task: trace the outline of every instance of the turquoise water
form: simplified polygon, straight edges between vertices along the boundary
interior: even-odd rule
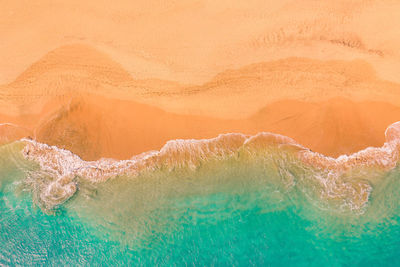
[[[42,209],[35,198],[35,188],[26,183],[26,169],[31,168],[18,154],[19,146],[12,146],[1,151],[0,170],[0,265],[53,265],[90,266],[95,265],[178,266],[335,266],[399,266],[400,244],[400,198],[399,187],[400,169],[395,169],[385,173],[374,186],[368,203],[362,212],[342,210],[313,194],[313,187],[296,180],[291,187],[277,175],[273,167],[254,161],[229,160],[205,164],[196,169],[157,170],[143,174],[138,177],[120,176],[103,183],[80,182],[78,191],[71,199],[51,210]]]

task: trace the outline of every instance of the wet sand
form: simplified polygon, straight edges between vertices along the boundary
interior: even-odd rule
[[[392,104],[400,95],[397,91],[399,84],[379,80],[366,62],[320,62],[304,59],[290,59],[263,64],[263,69],[255,65],[222,73],[211,81],[200,86],[187,86],[159,80],[135,80],[117,63],[106,55],[87,46],[73,45],[52,51],[30,67],[13,82],[2,87],[2,99],[5,104],[1,106],[0,121],[13,124],[0,126],[3,144],[27,136],[40,142],[67,149],[87,160],[95,160],[103,157],[121,159],[126,159],[146,151],[160,149],[168,140],[181,139],[201,139],[212,138],[222,133],[242,133],[252,135],[262,131],[281,134],[290,137],[311,150],[335,157],[356,152],[369,146],[381,146],[385,140],[383,134],[389,125],[400,120],[400,107]],[[264,88],[272,79],[276,88]],[[306,86],[296,95],[294,89]],[[309,94],[309,98],[301,99],[300,94]],[[317,90],[328,92],[325,94],[317,94]],[[169,91],[164,89],[163,84],[167,84]],[[325,85],[325,89],[320,89],[320,85]],[[353,69],[355,65],[363,68]]]
[[[60,4],[43,2],[36,5],[9,3],[1,13],[2,26],[0,32],[5,41],[0,46],[0,101],[0,142],[4,143],[26,137],[70,150],[87,160],[105,157],[124,159],[148,150],[159,149],[170,139],[211,138],[219,134],[236,132],[251,134],[266,131],[288,136],[312,150],[334,157],[355,152],[369,146],[382,146],[385,129],[392,123],[400,120],[400,80],[397,74],[400,64],[397,12],[400,4],[389,1],[358,1],[327,3],[284,1],[257,1],[248,6],[241,2],[229,3],[186,2],[168,4],[118,1],[113,8],[91,2]],[[32,33],[38,42],[30,42]],[[384,17],[385,31],[380,29]],[[83,26],[72,22],[80,20]]]

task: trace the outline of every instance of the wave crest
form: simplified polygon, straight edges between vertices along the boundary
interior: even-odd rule
[[[79,179],[86,179],[92,182],[103,182],[111,178],[122,175],[136,176],[146,171],[163,170],[172,171],[178,168],[188,168],[194,170],[204,162],[213,160],[217,161],[232,158],[239,160],[243,158],[260,158],[276,167],[278,175],[293,186],[296,182],[312,184],[316,187],[317,194],[323,199],[339,201],[341,207],[353,210],[360,210],[367,204],[371,188],[371,184],[385,172],[394,168],[399,160],[400,140],[400,121],[388,127],[386,131],[386,141],[381,148],[368,148],[348,156],[343,155],[335,159],[312,151],[302,146],[289,137],[270,133],[262,133],[252,136],[234,133],[228,134],[222,134],[213,139],[193,140],[173,140],[168,142],[158,151],[151,151],[137,155],[128,160],[101,159],[96,161],[85,161],[69,151],[27,139],[21,139],[25,144],[22,152],[24,157],[39,164],[39,170],[30,172],[31,181],[41,180],[42,184],[38,198],[46,209],[51,209],[65,202],[76,192]],[[51,177],[50,179],[39,179],[44,176]]]

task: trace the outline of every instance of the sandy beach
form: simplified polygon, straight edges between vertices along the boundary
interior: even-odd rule
[[[0,12],[0,266],[400,266],[400,1],[396,0],[124,0],[107,1],[90,0],[3,0]]]
[[[135,80],[116,62],[103,53],[84,45],[72,45],[50,52],[20,75],[14,82],[2,87],[2,100],[8,105],[1,105],[1,122],[13,124],[2,126],[2,141],[7,142],[29,136],[38,141],[70,150],[88,161],[103,157],[126,159],[146,151],[160,149],[167,141],[177,139],[200,139],[211,138],[223,133],[234,133],[255,134],[262,131],[276,133],[290,137],[311,150],[333,157],[358,151],[369,146],[382,146],[386,127],[400,119],[400,107],[393,104],[400,96],[399,84],[380,80],[376,77],[371,66],[364,62],[325,62],[303,59],[290,59],[246,67],[221,73],[211,81],[199,86],[186,86],[165,81],[170,91],[163,90],[163,80]]]
[[[143,152],[161,148],[168,140],[212,138],[222,133],[256,134],[263,131],[281,134],[290,137],[311,150],[333,157],[358,151],[369,146],[382,146],[385,129],[392,123],[400,120],[400,86],[396,71],[400,66],[397,45],[398,41],[393,32],[397,25],[389,6],[396,8],[399,4],[382,5],[376,1],[367,2],[353,1],[351,5],[345,5],[340,1],[336,3],[315,3],[306,0],[301,7],[305,12],[298,14],[299,2],[253,4],[250,8],[237,2],[228,9],[222,4],[200,2],[164,4],[151,11],[142,3],[131,4],[121,1],[111,11],[87,2],[66,6],[55,4],[31,6],[29,16],[17,4],[9,5],[3,12],[1,33],[7,41],[0,46],[1,63],[0,90],[0,142],[5,143],[26,137],[70,150],[87,160],[109,157],[119,159],[126,159]],[[28,27],[38,36],[46,36],[37,42],[21,42],[29,33],[23,29],[32,18],[43,14],[42,19]],[[389,30],[382,32],[371,23],[381,19],[384,12]],[[69,24],[74,17],[79,17],[88,28]],[[204,24],[196,26],[195,21],[201,17]],[[106,30],[111,25],[121,31]],[[220,34],[230,29],[229,37]],[[359,27],[367,21],[369,27]],[[84,9],[88,16],[81,16]],[[266,5],[264,11],[258,7]]]

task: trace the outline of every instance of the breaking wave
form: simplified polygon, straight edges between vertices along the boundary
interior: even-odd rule
[[[96,161],[85,161],[70,151],[47,145],[28,139],[20,140],[24,145],[22,152],[23,157],[30,162],[35,162],[38,166],[34,168],[28,168],[22,165],[27,176],[26,182],[32,190],[36,201],[44,210],[49,211],[64,203],[79,191],[79,185],[82,181],[93,183],[102,183],[119,176],[126,176],[133,179],[148,172],[160,171],[168,173],[183,169],[193,172],[205,165],[213,163],[221,163],[228,160],[239,163],[256,163],[262,168],[268,168],[269,172],[278,177],[283,184],[287,187],[299,186],[307,196],[311,190],[322,202],[331,203],[341,210],[347,210],[361,212],[367,204],[373,184],[399,163],[400,139],[400,121],[388,127],[386,131],[386,141],[382,147],[376,148],[370,147],[348,156],[344,155],[337,158],[328,157],[310,150],[298,144],[292,138],[270,133],[262,133],[252,136],[233,133],[220,135],[214,139],[194,140],[173,140],[168,142],[158,151],[151,151],[135,156],[128,160],[101,159]]]

